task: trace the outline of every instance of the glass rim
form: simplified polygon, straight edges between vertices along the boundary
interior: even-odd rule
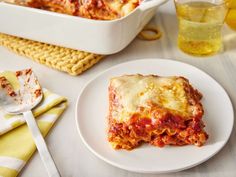
[[[195,1],[189,0],[185,0],[187,2],[209,2],[209,0],[193,0]],[[221,1],[223,2],[218,3],[214,3],[212,4],[221,5],[226,4],[226,6],[229,2],[226,0],[227,1],[223,0]],[[180,1],[184,1],[184,0],[174,0],[174,3],[178,4],[182,4],[181,3]],[[213,1],[214,0],[212,0],[212,1]]]

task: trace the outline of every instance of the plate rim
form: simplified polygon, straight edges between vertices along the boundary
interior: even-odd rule
[[[177,172],[189,169],[205,162],[214,156],[220,151],[221,151],[228,141],[231,136],[234,124],[234,111],[233,107],[232,102],[227,92],[224,87],[220,84],[210,75],[204,71],[195,66],[181,61],[177,61],[172,59],[156,58],[142,58],[140,59],[134,59],[130,61],[120,63],[113,66],[100,72],[94,76],[88,81],[85,84],[82,88],[78,95],[76,100],[75,111],[75,118],[76,128],[79,135],[86,148],[88,148],[90,152],[105,162],[117,168],[132,172],[136,172],[146,174],[160,174]],[[205,74],[213,80],[225,93],[227,97],[226,97],[229,101],[232,114],[232,123],[230,128],[230,132],[228,136],[225,140],[223,144],[213,153],[209,156],[196,163],[180,168],[178,168],[170,170],[161,170],[163,171],[157,170],[139,170],[130,168],[119,164],[110,160],[96,152],[86,141],[82,135],[81,131],[80,130],[80,125],[78,119],[78,115],[79,101],[84,91],[89,84],[105,73],[115,69],[121,66],[126,64],[139,62],[148,61],[146,60],[157,62],[155,61],[179,63],[182,64],[192,67],[197,70]]]

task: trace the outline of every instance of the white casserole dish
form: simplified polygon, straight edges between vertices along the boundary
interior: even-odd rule
[[[157,7],[166,2],[168,0],[153,0],[149,1],[145,1],[138,6],[134,11],[127,16],[119,19],[107,21],[98,20],[94,20],[47,11],[28,7],[24,7],[16,5],[0,2],[0,32],[33,40],[79,50],[100,54],[111,54],[119,52],[127,46],[135,37],[154,15]]]

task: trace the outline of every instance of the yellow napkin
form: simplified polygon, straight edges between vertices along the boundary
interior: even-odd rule
[[[20,171],[36,150],[36,147],[26,124],[24,124],[25,122],[22,115],[13,116],[8,114],[0,108],[0,177],[13,177],[17,176]],[[37,118],[37,122],[39,127],[41,131],[44,136],[49,132],[53,125],[67,107],[67,103],[66,98],[58,95],[51,92],[46,89],[43,89],[43,93],[44,97],[42,101],[33,111],[34,116]]]

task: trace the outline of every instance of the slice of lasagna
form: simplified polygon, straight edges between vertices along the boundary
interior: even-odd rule
[[[115,149],[132,149],[144,142],[160,147],[167,145],[176,145],[178,146],[192,144],[190,145],[202,146],[208,138],[207,134],[204,130],[204,124],[202,121],[202,117],[204,112],[203,107],[200,101],[202,97],[201,93],[192,87],[187,79],[183,77],[161,77],[153,75],[149,75],[145,76],[137,74],[138,75],[126,75],[110,79],[109,92],[109,103],[108,126],[108,139],[109,141]]]

